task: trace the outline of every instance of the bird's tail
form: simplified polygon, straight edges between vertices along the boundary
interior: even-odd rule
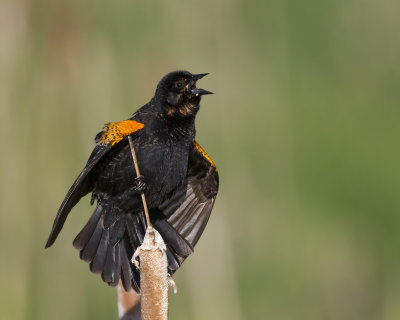
[[[104,282],[108,283],[109,285],[116,286],[121,278],[125,290],[129,291],[132,287],[139,292],[139,273],[130,261],[136,247],[142,242],[145,232],[144,220],[141,221],[140,216],[136,215],[137,221],[129,221],[134,227],[134,229],[126,228],[128,221],[133,219],[132,215],[121,214],[118,208],[104,207],[100,204],[98,204],[93,214],[85,226],[75,239],[73,243],[74,247],[80,251],[80,258],[90,264],[90,269],[93,273],[100,274]],[[127,232],[131,233],[132,237],[126,236]],[[132,243],[129,242],[132,238]]]
[[[118,207],[103,206],[100,202],[91,217],[85,226],[77,236],[73,243],[74,247],[80,251],[80,258],[90,264],[90,269],[93,273],[100,274],[104,282],[112,286],[116,286],[120,279],[125,290],[128,291],[132,288],[139,293],[140,289],[140,273],[133,264],[131,259],[135,251],[141,244],[145,235],[146,225],[145,218],[143,213],[134,214],[122,212]],[[158,210],[152,210],[150,214],[153,226],[161,235],[165,242],[167,247],[168,269],[171,274],[177,270],[183,261],[189,254],[193,252],[193,248],[184,240],[166,220],[162,213]]]

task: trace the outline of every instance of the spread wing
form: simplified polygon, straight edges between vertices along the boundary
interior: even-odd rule
[[[110,149],[117,143],[123,140],[126,136],[131,135],[141,130],[144,126],[144,124],[133,120],[127,120],[125,121],[108,123],[100,133],[95,136],[96,145],[86,165],[69,190],[57,213],[50,235],[46,244],[46,248],[50,247],[53,244],[62,228],[70,211],[79,201],[85,195],[92,191],[92,187],[90,175],[93,169]]]
[[[163,203],[159,208],[167,219],[168,224],[188,243],[192,250],[198,241],[208,221],[218,192],[219,180],[217,168],[211,159],[198,143],[194,142],[193,146],[189,155],[188,170],[186,182],[173,193],[172,197]],[[179,266],[190,252],[183,256],[174,249],[174,257]],[[158,225],[155,225],[156,230]]]

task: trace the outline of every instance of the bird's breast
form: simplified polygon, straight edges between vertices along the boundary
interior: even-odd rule
[[[150,147],[144,146],[139,148],[138,157],[138,161],[141,173],[145,178],[148,188],[148,194],[156,194],[159,196],[153,198],[162,198],[182,182],[185,177],[187,172],[188,156],[188,150],[179,144],[169,143],[158,143],[160,144],[155,144]]]
[[[184,144],[167,141],[148,140],[135,143],[135,150],[141,175],[143,175],[147,186],[146,197],[149,207],[155,207],[159,205],[172,190],[182,183],[186,176],[187,171],[189,148]],[[135,185],[136,173],[129,145],[125,144],[120,150],[113,150],[99,167],[97,171],[95,185],[95,192],[104,198],[113,200],[122,204],[126,210],[131,206],[137,205],[137,201],[133,201],[135,197],[135,193],[128,190]]]

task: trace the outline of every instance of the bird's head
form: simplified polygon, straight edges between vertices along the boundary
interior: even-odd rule
[[[197,74],[192,74],[187,71],[175,71],[166,75],[158,84],[155,96],[157,105],[161,108],[163,113],[170,117],[188,117],[193,116],[198,112],[200,100],[202,95],[211,94],[213,93],[203,89],[196,88],[196,82],[208,74],[209,73]]]

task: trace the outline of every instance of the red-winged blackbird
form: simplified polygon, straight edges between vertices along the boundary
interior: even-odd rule
[[[91,272],[101,274],[102,280],[114,287],[121,280],[126,291],[132,287],[139,292],[140,274],[130,260],[134,252],[142,243],[146,228],[140,193],[145,192],[152,224],[162,236],[167,246],[168,269],[171,274],[177,270],[188,255],[192,253],[208,221],[217,194],[219,181],[217,169],[211,159],[195,140],[195,118],[198,111],[201,96],[212,92],[196,88],[196,81],[208,74],[192,74],[186,71],[176,71],[168,74],[159,82],[154,97],[128,120],[106,124],[102,132],[95,136],[96,145],[86,165],[68,192],[57,213],[46,247],[50,247],[56,239],[70,211],[82,197],[91,192],[91,204],[97,201],[95,210],[88,222],[72,243],[79,250],[81,259],[89,263]],[[127,136],[132,138],[142,176],[137,177],[135,171]]]

